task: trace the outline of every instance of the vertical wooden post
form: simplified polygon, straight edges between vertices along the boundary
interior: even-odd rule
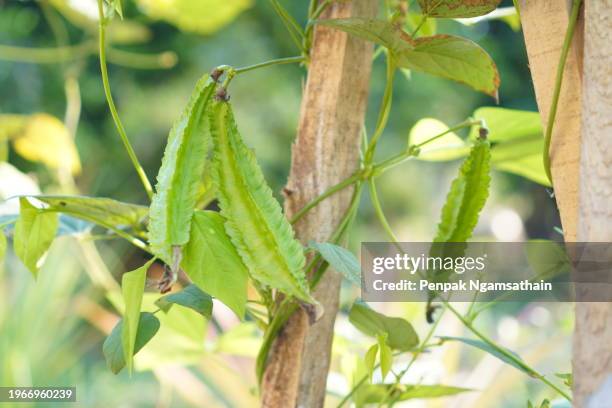
[[[289,217],[328,188],[348,177],[358,168],[360,135],[364,120],[371,67],[372,45],[334,29],[316,26],[314,35],[307,81],[302,102],[297,138],[293,147],[291,170],[285,193],[286,198],[285,209]],[[314,296],[324,306],[324,314],[320,321],[309,328],[306,315],[300,310],[292,316],[276,338],[270,352],[262,384],[262,406],[280,408],[302,407],[314,408],[323,406],[330,360],[334,321],[338,308],[338,300],[341,276],[329,269],[320,282]],[[342,218],[348,206],[352,191],[348,189],[331,197],[312,210],[295,226],[298,237],[303,242],[328,240]],[[374,17],[377,0],[333,1],[320,18]]]
[[[593,242],[612,242],[612,0],[584,0],[584,20],[577,28],[565,69],[565,74],[553,136],[551,151],[552,169],[556,200],[560,211],[566,241]],[[520,0],[521,18],[539,110],[546,125],[554,84],[555,73],[570,12],[570,1],[548,0]],[[612,374],[612,303],[577,303],[573,353],[574,407],[589,407],[593,396]],[[612,390],[604,390],[609,396]]]
[[[612,242],[612,0],[586,0],[584,7],[585,22],[584,39],[584,67],[582,85],[582,118],[580,176],[577,240],[588,242]],[[574,397],[574,407],[602,406],[595,403],[592,398],[612,375],[612,303],[577,303],[573,353]],[[605,404],[612,407],[612,391],[609,380],[605,392],[608,396]]]
[[[581,98],[582,66],[582,24],[578,24],[565,67],[563,86],[561,90],[550,151],[554,190],[566,241],[576,241],[580,155]],[[519,3],[521,20],[538,107],[544,128],[546,127],[554,89],[556,73],[571,10],[570,2],[563,0],[521,0]]]

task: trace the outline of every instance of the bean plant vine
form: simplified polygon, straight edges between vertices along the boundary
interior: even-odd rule
[[[499,0],[468,2],[444,0],[387,1],[383,18],[322,19],[333,1],[310,1],[307,25],[301,26],[277,0],[269,2],[282,22],[299,54],[242,67],[218,65],[198,81],[189,101],[171,131],[154,188],[130,142],[113,99],[106,58],[137,64],[159,63],[159,56],[142,59],[113,50],[106,42],[106,24],[122,15],[120,0],[97,0],[99,23],[97,50],[103,89],[116,130],[151,204],[144,206],[96,197],[74,196],[49,196],[21,197],[21,216],[2,225],[14,224],[14,252],[36,276],[40,262],[57,233],[59,213],[91,222],[151,255],[148,263],[122,276],[122,299],[116,303],[124,315],[104,343],[104,353],[111,371],[134,370],[133,358],[159,330],[160,322],[156,315],[181,304],[212,320],[213,297],[228,305],[240,318],[255,321],[263,332],[263,341],[256,360],[257,379],[261,381],[273,341],[293,313],[302,307],[314,323],[324,312],[312,292],[328,269],[347,270],[329,252],[353,256],[340,246],[359,213],[362,194],[366,189],[377,220],[390,242],[398,244],[399,239],[387,217],[376,182],[390,170],[409,160],[421,160],[429,148],[457,132],[468,131],[470,135],[455,153],[465,161],[448,195],[435,242],[465,241],[470,238],[489,193],[490,171],[497,165],[490,152],[505,147],[487,122],[491,111],[476,111],[473,116],[416,142],[410,142],[395,155],[379,159],[376,150],[386,131],[392,109],[394,85],[401,69],[420,72],[460,82],[497,100],[500,81],[495,63],[481,47],[468,39],[446,35],[420,35],[429,20],[481,16],[497,8]],[[308,68],[314,32],[319,27],[340,31],[377,45],[377,55],[386,57],[385,85],[373,132],[364,130],[360,165],[351,176],[330,187],[287,219],[268,185],[255,156],[243,140],[230,103],[231,84],[249,72],[279,65],[298,64]],[[415,334],[398,345],[396,331],[368,327],[363,321],[370,319],[383,324],[389,318],[355,302],[349,317],[356,327],[376,340],[365,357],[367,366],[338,404],[339,408],[363,398],[364,389],[375,390],[377,405],[392,407],[407,396],[403,378],[424,351],[451,341],[460,341],[488,352],[549,388],[554,394],[571,401],[569,392],[477,328],[475,322],[483,308],[475,308],[473,301],[465,314],[444,297],[435,297],[427,312],[433,323],[421,341],[409,322],[402,318],[405,331]],[[293,226],[329,197],[350,188],[353,194],[343,218],[325,242],[304,247],[294,236]],[[94,52],[95,44],[89,40],[73,46],[60,41],[55,49],[26,50],[0,45],[3,58],[40,63],[63,61]],[[154,312],[142,311],[147,269],[154,262],[164,265],[165,274],[158,286],[162,294]],[[450,311],[475,339],[436,337],[442,315]],[[576,0],[554,93],[558,97],[565,58],[580,3]],[[555,114],[554,106],[546,129],[544,168],[550,178],[548,151]],[[371,384],[372,373],[376,370],[393,377],[391,383]],[[398,372],[391,372],[390,363],[405,355],[411,356]],[[231,291],[217,284],[226,274],[233,274]],[[172,291],[181,271],[188,277],[180,291]],[[416,25],[410,26],[400,17],[410,12],[418,16]],[[205,209],[211,198],[218,202],[220,211]],[[448,386],[444,395],[453,395],[467,390]],[[249,283],[257,290],[257,298],[246,298]],[[347,280],[354,282],[360,280],[347,271]],[[307,262],[305,254],[311,250],[316,254]],[[203,177],[210,181],[202,194]],[[447,216],[451,210],[459,215],[454,218]],[[466,190],[453,187],[462,182]]]

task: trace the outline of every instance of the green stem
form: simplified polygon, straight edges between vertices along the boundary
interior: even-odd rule
[[[67,62],[86,57],[90,54],[95,51],[95,43],[90,41],[85,41],[79,44],[56,47],[40,48],[20,47],[16,46],[0,45],[0,60],[40,64],[54,64]]]
[[[370,178],[368,182],[370,193],[371,201],[375,211],[375,213],[380,223],[388,236],[392,242],[399,242],[388,222],[385,215],[380,202],[377,192],[374,179]]]
[[[523,361],[515,355],[504,348],[498,345],[474,327],[471,321],[469,321],[448,302],[442,299],[441,300],[445,307],[451,311],[463,324],[471,332],[490,347],[494,349],[499,353],[519,366],[525,367],[529,372],[533,373],[533,377],[538,379],[569,401],[573,401],[570,396],[535,370],[529,366]]]
[[[324,192],[308,203],[297,212],[293,216],[290,221],[293,224],[300,220],[305,214],[324,200],[356,182],[361,179],[361,173],[359,172],[345,179],[337,184],[330,187]]]
[[[173,51],[168,51],[157,54],[147,54],[135,53],[113,48],[108,48],[108,59],[110,63],[131,68],[148,70],[151,69],[168,69],[174,67],[177,62],[177,56]]]
[[[419,355],[429,346],[427,343],[433,335],[440,321],[442,316],[442,312],[439,317],[436,321],[431,327],[428,333],[417,349],[412,353],[414,353],[411,359],[406,368],[396,375],[396,382],[398,382],[408,370],[414,362]],[[350,399],[358,389],[366,383],[369,377],[369,374],[364,375],[343,398],[337,406],[337,408],[342,408]],[[377,364],[374,368],[378,368],[381,364]]]
[[[443,132],[432,137],[418,144],[409,146],[405,151],[389,158],[373,166],[373,174],[378,175],[397,165],[402,163],[407,160],[417,156],[420,148],[444,136],[449,133],[465,128],[477,125],[484,126],[482,120],[469,119],[461,123],[448,129]]]
[[[547,177],[553,185],[551,170],[550,149],[553,128],[556,116],[559,98],[564,74],[564,70],[569,50],[577,22],[581,3],[582,0],[573,0],[572,11],[565,36],[562,50],[557,68],[554,92],[549,112],[546,129],[543,154],[543,162]]]
[[[401,372],[396,375],[396,384],[400,383],[401,379],[408,371],[423,351],[428,347],[428,343],[438,326],[445,311],[444,308],[438,317],[438,318],[430,328],[426,336],[422,341],[420,345],[414,353],[411,359],[405,368]],[[390,388],[387,393],[381,404],[385,402],[391,395],[393,388]],[[393,399],[388,407],[391,408],[397,401],[397,399]]]
[[[278,65],[297,63],[302,63],[306,61],[306,58],[303,56],[296,56],[294,57],[280,58],[248,66],[235,69],[236,74],[239,74],[257,69],[271,66]]]
[[[386,83],[381,105],[380,111],[375,130],[368,146],[365,156],[365,161],[366,165],[372,162],[377,143],[385,128],[388,121],[392,101],[393,87],[393,81],[396,69],[395,63],[391,54],[387,52]]]
[[[119,134],[130,159],[140,179],[149,198],[152,199],[153,195],[153,189],[133,149],[127,136],[119,116],[112,97],[108,75],[106,62],[105,31],[106,20],[104,15],[103,4],[103,0],[98,0],[99,24],[99,53],[100,63],[103,85],[108,105],[117,130]]]
[[[331,243],[338,244],[352,223],[357,213],[361,195],[362,183],[358,182],[356,186],[348,209],[336,230],[329,239]],[[312,289],[316,288],[329,263],[325,262],[312,274],[311,287]],[[320,261],[320,255],[318,254],[311,264],[312,266],[316,265],[315,260],[318,256]]]
[[[449,133],[468,127],[476,125],[484,126],[481,120],[477,120],[469,119],[416,145],[410,146],[406,151],[383,161],[371,167],[371,171],[361,170],[357,172],[348,178],[329,188],[319,196],[315,198],[307,204],[295,214],[291,220],[291,223],[295,223],[304,216],[307,212],[311,210],[327,198],[360,180],[367,179],[377,176],[389,169],[411,158],[415,157],[418,153],[418,149]]]
[[[278,14],[290,36],[297,47],[300,51],[304,51],[302,47],[303,45],[303,40],[305,37],[304,33],[293,17],[283,7],[277,0],[269,0],[275,12]]]
[[[471,322],[463,316],[446,300],[441,298],[440,302],[448,309],[462,322],[465,327],[490,347],[494,349],[498,352],[503,355],[509,360],[514,362],[517,366],[522,367],[533,376],[532,377],[540,380],[545,384],[557,392],[569,401],[571,401],[570,396],[552,383],[541,374],[529,366],[519,358],[500,346],[476,329]],[[379,213],[379,219],[393,243],[398,244],[398,242],[393,232],[386,221],[384,214],[384,212],[381,217]],[[380,205],[374,204],[376,209],[376,207],[380,208]],[[377,200],[373,197],[373,203]],[[379,212],[377,209],[377,215]]]

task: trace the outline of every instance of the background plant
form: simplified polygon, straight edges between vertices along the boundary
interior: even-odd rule
[[[509,166],[512,172],[512,163],[516,172],[520,170],[526,171],[530,168],[524,164],[517,163],[516,156],[526,160],[531,156],[541,157],[541,148],[538,137],[541,137],[541,130],[538,125],[537,115],[526,113],[520,113],[496,110],[492,109],[474,113],[474,120],[463,121],[470,112],[466,111],[458,113],[456,119],[450,114],[448,120],[445,114],[444,120],[449,123],[460,123],[459,127],[454,127],[452,132],[448,132],[440,122],[433,121],[429,119],[421,122],[417,123],[410,136],[410,146],[414,146],[412,149],[408,149],[403,153],[395,157],[385,155],[389,150],[393,150],[397,151],[397,146],[406,146],[403,141],[390,139],[394,132],[394,126],[392,126],[385,132],[390,134],[384,138],[380,138],[387,119],[393,120],[394,116],[394,110],[398,110],[396,103],[395,107],[389,105],[391,88],[389,77],[393,77],[394,69],[393,64],[387,64],[392,68],[387,68],[387,94],[383,96],[383,105],[379,112],[384,112],[380,116],[378,122],[373,132],[370,140],[381,140],[381,145],[379,149],[380,153],[380,161],[371,161],[374,157],[374,147],[377,143],[371,143],[370,148],[365,150],[364,155],[365,159],[364,164],[364,170],[351,181],[355,183],[368,182],[363,187],[369,187],[373,201],[372,207],[366,206],[361,215],[358,219],[363,219],[366,223],[358,224],[357,229],[353,236],[358,236],[360,229],[368,225],[368,220],[370,215],[374,215],[381,220],[384,227],[383,230],[386,230],[389,235],[394,235],[390,230],[389,225],[394,223],[387,222],[376,194],[376,187],[373,180],[370,176],[378,174],[382,169],[390,167],[405,159],[416,157],[425,160],[441,160],[462,157],[468,153],[471,144],[475,140],[479,125],[481,125],[480,119],[485,119],[487,126],[490,131],[489,139],[493,146],[490,159],[494,166],[501,164],[500,168],[504,169],[504,165]],[[98,229],[93,230],[93,235],[97,238],[102,238],[107,239],[117,235],[128,238],[128,241],[141,249],[147,249],[146,233],[147,215],[146,208],[116,203],[117,207],[111,207],[111,203],[107,202],[102,203],[103,213],[93,211],[97,205],[99,205],[100,201],[89,201],[55,197],[43,199],[54,211],[58,211],[65,207],[71,209],[62,211],[72,217],[77,216],[91,223],[100,225],[105,229],[110,230],[110,235],[105,233],[101,236]],[[22,155],[27,159],[36,160],[36,156],[20,153],[28,150],[26,149],[20,149],[18,141],[28,140],[29,135],[28,130],[32,126],[31,122],[37,123],[33,118],[24,116],[13,116],[9,117],[3,117],[6,121],[2,123],[10,123],[14,127],[8,127],[7,136],[11,141],[11,145],[15,152]],[[196,358],[202,358],[203,351],[200,347],[204,337],[203,323],[197,323],[203,327],[200,333],[189,333],[179,328],[172,335],[175,335],[182,339],[187,338],[192,343],[183,350],[178,350],[176,360],[171,357],[160,355],[156,355],[151,359],[156,360],[165,358],[168,360],[191,362],[196,361]],[[61,166],[58,167],[40,160],[52,170],[44,175],[50,177],[51,181],[49,184],[52,192],[58,192],[59,188],[64,192],[75,192],[75,187],[71,179],[71,172]],[[162,319],[162,317],[168,316],[166,324],[162,323],[160,331],[149,346],[145,347],[142,352],[143,353],[151,346],[152,350],[155,350],[155,342],[157,337],[158,344],[163,342],[163,338],[171,334],[165,335],[161,330],[168,325],[178,321],[182,318],[192,322],[201,321],[199,316],[191,314],[191,310],[184,310],[179,307],[172,307],[166,316],[165,314],[157,311],[155,315]],[[369,361],[375,360],[369,366],[371,369],[377,365],[379,361],[382,367],[384,360],[384,371],[388,370],[390,364],[389,353],[385,347],[390,339],[391,333],[381,333],[376,330],[370,330],[369,334],[373,335],[376,339],[372,340],[376,342],[378,348],[375,353],[370,352],[369,355],[375,354],[379,360],[370,358]],[[265,325],[268,318],[270,317],[283,316],[276,311],[272,311],[272,316],[266,316],[264,310],[257,304],[252,304],[246,306],[249,311],[249,320],[256,322],[261,325]],[[374,395],[379,394],[384,401],[392,403],[394,399],[399,399],[408,398],[409,394],[396,393],[395,385],[392,387],[386,387],[381,393],[378,386],[369,387]],[[119,310],[123,310],[123,306],[116,287],[112,283],[107,283],[108,300]],[[248,86],[250,82],[249,78],[241,79],[241,74],[238,74],[238,79],[233,80],[230,88],[233,98],[236,104],[240,104],[240,84],[245,82]],[[309,25],[304,30],[304,41],[293,41],[298,50],[293,50],[292,53],[301,53],[302,55],[297,56],[293,62],[307,58],[307,53],[304,49],[304,44],[308,44],[308,38],[306,35]],[[145,310],[154,311],[159,308],[153,306],[153,302],[159,297],[152,294],[145,294],[145,298],[143,302]],[[431,339],[432,335],[428,335],[425,329],[421,345],[416,353],[412,354],[417,357],[422,351],[430,347],[428,343]],[[70,225],[75,222],[73,218],[61,216],[57,222],[60,229],[65,228],[70,228],[66,225]],[[206,186],[209,181],[204,179],[202,190],[197,197],[200,197],[201,201],[199,201],[201,208],[207,203]],[[471,134],[464,141],[454,133],[462,128],[468,128],[470,127],[474,128]],[[72,146],[70,139],[70,131],[63,133],[63,136],[57,138],[57,140],[61,140],[62,142],[54,143],[54,146],[61,146],[63,142],[66,146]],[[70,232],[81,234],[85,233],[89,234],[92,224],[83,224],[77,226],[75,231]],[[524,125],[524,129],[519,129],[522,133],[517,130],[517,126],[507,126],[506,130],[499,126],[508,125],[508,118],[512,119]],[[285,12],[281,12],[284,21],[290,27],[294,27],[289,29],[296,31],[293,24]],[[532,178],[542,181],[541,172],[536,169],[529,174],[533,174]],[[44,212],[39,214],[35,211],[37,217],[42,217],[44,220],[39,223],[46,225],[43,221],[48,218],[49,212]],[[402,181],[410,177],[410,167],[401,169],[408,174],[402,174]],[[504,142],[514,139],[520,139],[520,143],[511,144],[510,147],[506,147]],[[41,251],[35,251],[37,256],[33,263],[34,267],[30,269],[36,269],[37,262],[42,254]],[[420,173],[424,169],[430,170],[426,162],[423,167],[411,167]],[[456,88],[458,95],[464,95],[469,92],[464,88]],[[53,52],[55,57],[67,51],[75,51],[73,50],[59,50],[55,49]],[[136,175],[130,171],[129,172],[126,166],[124,174],[134,174],[132,186],[137,182]],[[133,193],[134,188],[130,187],[129,190],[133,190],[118,195],[122,198]],[[409,88],[412,96],[412,90],[420,88],[413,83],[409,83]],[[117,151],[112,157],[126,157],[122,151]],[[438,216],[432,214],[432,216],[427,218],[431,224]],[[266,299],[266,291],[260,289],[261,299]],[[236,72],[229,68],[224,68],[226,75]],[[450,388],[446,391],[450,393],[462,391],[463,390]],[[111,25],[121,21],[115,18],[108,21]],[[206,71],[215,65],[217,61],[207,64]],[[424,21],[420,29],[423,29],[429,19],[420,19]],[[125,201],[140,202],[144,202],[143,198]],[[252,291],[250,299],[259,302]],[[471,329],[471,319],[466,319],[467,326]],[[7,218],[7,225],[13,222],[14,218]],[[396,376],[396,384],[400,383],[401,376]],[[385,54],[384,48],[380,48],[379,55]],[[509,178],[512,182],[524,183],[516,179]],[[118,247],[119,254],[127,247]],[[9,53],[7,58],[11,58],[15,59],[14,54]],[[69,95],[69,86],[66,85],[66,95]],[[393,186],[393,178],[386,185]],[[168,263],[171,267],[173,259],[167,259]],[[147,112],[146,117],[152,117],[156,116]],[[517,150],[515,144],[518,144],[523,150]],[[44,234],[37,233],[36,237],[44,237]],[[279,5],[274,2],[274,7],[278,10]],[[108,211],[109,208],[115,208],[117,211]],[[400,97],[396,97],[396,101],[400,99],[400,107],[402,106]],[[421,236],[432,236],[424,232]],[[29,55],[26,50],[18,50],[27,53],[22,55]],[[288,129],[292,128],[289,120],[288,122]],[[116,140],[109,127],[109,133]],[[118,217],[111,220],[109,220],[109,216]],[[274,88],[274,84],[270,84],[268,88]],[[438,149],[433,149],[434,144],[437,144]],[[407,21],[414,16],[409,14]],[[251,64],[254,61],[248,61],[245,65]],[[141,279],[140,287],[142,288],[144,284]],[[324,257],[331,261],[330,255]],[[127,304],[129,296],[126,299],[126,308],[129,307]],[[545,193],[541,190],[542,197],[545,197]],[[223,300],[220,295],[212,294]],[[397,201],[403,205],[406,201]],[[339,251],[333,247],[329,247],[334,251]],[[417,23],[412,30],[415,30],[419,23]],[[452,105],[452,98],[448,98],[451,101],[448,105]],[[110,196],[117,197],[115,194],[107,194]],[[404,119],[400,120],[396,119],[396,121],[401,123]],[[258,132],[249,132],[249,137],[254,133]],[[24,224],[22,216],[20,225]],[[398,76],[397,81],[404,79]],[[407,129],[406,125],[400,124],[405,129]],[[196,278],[192,276],[192,279],[197,283]],[[111,54],[109,51],[108,56],[110,61]],[[434,84],[442,84],[442,82],[434,82]],[[420,186],[422,188],[426,190],[427,186]],[[194,236],[187,242],[191,243]],[[285,133],[290,136],[290,130]],[[527,370],[529,375],[534,373]],[[434,96],[436,92],[429,92]],[[150,175],[156,171],[149,171]],[[381,176],[378,180],[385,180]],[[297,16],[301,13],[292,13]],[[384,59],[379,56],[380,62]],[[532,120],[523,120],[528,117]],[[450,22],[444,22],[447,24],[454,24]],[[507,118],[502,115],[509,114]],[[526,146],[520,144],[524,141]],[[457,314],[461,319],[463,315]],[[226,301],[230,306],[231,301]],[[265,76],[271,74],[259,74]],[[120,93],[123,87],[119,87]],[[479,98],[474,94],[473,98]],[[373,95],[375,101],[377,95]],[[516,115],[524,115],[524,117],[520,117]],[[136,267],[138,263],[145,263],[143,262],[136,262]],[[153,268],[159,271],[159,267]],[[244,333],[252,334],[252,331]],[[71,81],[66,79],[67,84]],[[283,95],[281,101],[286,97]],[[413,365],[409,362],[407,366]],[[153,164],[151,167],[158,167]],[[406,365],[400,368],[405,369]],[[402,74],[407,74],[404,70]],[[446,82],[443,86],[448,86]],[[98,96],[102,95],[98,91]],[[239,128],[244,128],[241,124]],[[429,152],[427,148],[432,148]],[[52,232],[53,228],[48,228]],[[138,255],[141,259],[143,255]],[[373,350],[373,345],[369,350]],[[359,367],[355,372],[359,372]],[[371,397],[361,397],[366,399]],[[251,75],[257,75],[255,72]],[[378,87],[379,90],[384,87]],[[375,106],[377,102],[372,103]],[[257,150],[259,156],[260,150]],[[30,165],[25,162],[24,165]],[[32,194],[30,191],[26,194]],[[200,282],[206,282],[205,279]],[[268,333],[274,333],[269,330]],[[401,359],[401,356],[395,356],[397,357]],[[14,120],[11,122],[7,119]],[[69,167],[73,168],[74,164]],[[389,12],[393,12],[392,8]],[[240,68],[236,71],[240,72]],[[418,145],[419,149],[415,149]],[[502,155],[506,152],[506,156]],[[374,167],[370,167],[373,163]],[[53,220],[49,223],[53,224]],[[248,335],[244,337],[248,339]],[[289,66],[284,68],[289,69]],[[123,131],[124,135],[127,132]],[[66,148],[71,150],[71,147]],[[87,189],[88,193],[91,190]],[[357,204],[357,199],[354,200]],[[189,249],[185,248],[186,252]],[[242,308],[245,308],[243,303]],[[174,315],[169,314],[174,312]],[[22,123],[15,123],[20,121]],[[496,121],[498,122],[495,127]],[[530,136],[533,140],[529,139]],[[289,37],[293,38],[293,35]],[[43,157],[47,157],[45,154]],[[385,334],[387,337],[385,340]]]

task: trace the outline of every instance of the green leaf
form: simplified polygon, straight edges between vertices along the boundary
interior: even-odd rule
[[[475,110],[472,116],[476,119],[483,119],[489,131],[488,139],[493,143],[497,143],[502,142],[530,137],[536,137],[543,138],[543,132],[541,118],[538,112],[511,109],[495,107],[482,107]],[[471,128],[469,138],[473,140],[477,139],[478,135],[478,128]]]
[[[218,299],[234,311],[240,319],[244,318],[247,295],[248,272],[225,230],[225,219],[217,213],[210,211],[196,211],[193,216],[189,242],[184,248],[182,267],[195,284],[205,292]]]
[[[106,3],[119,15],[121,19],[123,19],[122,0],[106,0]]]
[[[520,31],[521,26],[520,19],[517,10],[513,5],[508,7],[501,7],[496,9],[490,13],[485,15],[476,17],[468,18],[458,18],[454,20],[468,26],[476,24],[483,21],[487,21],[498,20],[502,21],[508,25],[514,32]]]
[[[539,374],[531,369],[528,365],[524,363],[520,357],[515,353],[509,350],[505,349],[505,352],[512,355],[516,359],[513,359],[499,350],[486,343],[479,340],[459,337],[443,336],[438,337],[444,341],[458,341],[484,351],[496,357],[502,361],[516,368],[530,376],[535,378],[539,378]]]
[[[119,320],[103,344],[103,353],[109,368],[114,374],[119,373],[125,365],[124,349],[122,343],[123,320]],[[142,312],[138,321],[138,328],[133,353],[135,354],[143,348],[156,334],[160,327],[160,322],[152,313]]]
[[[154,254],[170,265],[174,264],[172,247],[184,245],[188,242],[192,217],[196,203],[200,182],[209,148],[210,140],[208,109],[216,87],[215,81],[208,75],[204,75],[197,83],[189,101],[178,120],[171,129],[159,172],[157,176],[156,192],[152,200],[150,211],[149,240]]]
[[[42,259],[49,248],[55,236],[58,225],[58,219],[57,214],[49,213],[35,207],[29,202],[27,198],[23,197],[20,200],[20,215],[15,225],[13,246],[15,253],[36,278]]]
[[[372,404],[379,403],[390,394],[395,401],[404,401],[414,399],[436,398],[450,396],[465,392],[474,391],[466,388],[442,385],[434,385],[382,384],[371,384],[364,387],[362,403]]]
[[[374,344],[369,348],[364,357],[364,361],[370,380],[370,382],[374,371],[374,370],[376,362],[376,358],[378,351],[379,346],[378,344]]]
[[[135,0],[142,11],[151,18],[164,20],[180,28],[181,30],[201,34],[210,34],[218,30],[232,21],[242,12],[248,8],[253,4],[253,0],[139,0]]]
[[[204,292],[195,285],[194,284],[190,284],[181,291],[164,296],[156,301],[156,305],[161,309],[167,312],[174,303],[194,310],[208,319],[212,318],[212,310],[213,306],[212,297]]]
[[[122,202],[107,198],[90,197],[82,196],[59,196],[45,195],[43,196],[34,196],[34,198],[48,205],[44,211],[64,213],[96,224],[106,228],[110,227],[122,229],[129,228],[137,232],[144,231],[144,225],[146,221],[148,213],[148,207]]]
[[[147,270],[154,260],[154,257],[144,265],[137,269],[123,274],[121,286],[125,307],[124,315],[123,319],[124,323],[122,331],[122,340],[124,355],[128,370],[131,374],[133,367],[133,356],[135,352],[135,346],[138,330],[141,311],[142,301],[146,280]]]
[[[573,385],[573,375],[570,371],[570,373],[555,373],[555,376],[563,380],[563,382],[567,387],[571,388]]]
[[[371,309],[365,303],[357,302],[353,304],[349,316],[349,320],[356,328],[365,334],[374,337],[387,334],[386,344],[394,350],[407,351],[418,345],[418,336],[411,324],[404,319],[396,317],[388,317]]]
[[[450,132],[428,143],[421,147],[417,159],[427,161],[444,161],[453,160],[464,156],[469,152],[469,148],[463,140],[454,132]],[[449,130],[448,126],[439,120],[432,118],[424,118],[417,122],[410,131],[409,136],[409,145],[417,145],[424,142],[433,137]]]
[[[342,274],[350,282],[359,287],[361,286],[361,269],[360,264],[356,257],[351,252],[344,248],[330,243],[317,243],[312,240],[309,244],[310,247],[318,251],[321,255],[330,265],[334,269]]]
[[[548,280],[552,280],[556,276],[563,274],[571,274],[573,269],[571,260],[565,248],[563,243],[559,243],[549,240],[532,239],[528,241],[525,250],[529,267],[534,273],[533,278]]]
[[[490,173],[490,154],[489,141],[477,139],[469,155],[461,167],[458,176],[452,183],[443,208],[437,234],[433,242],[465,242],[470,238],[478,221],[480,212],[484,205],[489,193]]]
[[[355,18],[341,19],[317,20],[316,24],[327,26],[340,30],[359,38],[376,43],[385,47],[394,53],[413,48],[411,37],[400,29],[388,21],[379,19]]]
[[[538,112],[525,111],[493,107],[483,107],[476,110],[473,114],[474,118],[484,120],[489,131],[489,139],[492,144],[491,152],[493,166],[499,170],[517,174],[544,185],[551,186],[545,172],[541,157],[544,147],[544,139],[541,118]],[[476,140],[478,136],[478,129],[473,127],[468,138]]]
[[[414,48],[405,48],[395,53],[396,61],[399,67],[406,68],[462,83],[496,98],[500,82],[499,74],[496,65],[487,52],[475,43],[465,38],[447,35],[437,35],[426,37],[420,37],[414,40]]]
[[[206,354],[205,343],[207,320],[194,310],[184,307],[172,307],[165,313],[159,312],[155,315],[159,319],[161,327],[155,336],[139,354],[135,359],[139,369],[144,370],[162,368],[169,365],[180,366],[196,365],[202,362]],[[142,310],[156,310],[155,301],[159,300],[159,295],[155,293],[144,293]]]
[[[392,365],[393,357],[392,351],[387,342],[388,333],[384,333],[377,336],[380,352],[380,365],[382,377],[383,381],[391,369]]]
[[[541,155],[536,157],[532,155],[507,161],[495,162],[495,149],[492,149],[492,163],[495,169],[520,176],[542,185],[550,187],[551,185],[550,181],[546,175]],[[543,141],[540,145],[543,151]]]
[[[463,18],[479,16],[486,14],[494,10],[500,4],[501,0],[473,0],[469,1],[461,0],[418,0],[422,13],[428,15],[429,17],[450,18]]]
[[[426,19],[421,25],[424,16],[420,14],[412,13],[408,13],[406,16],[406,24],[408,32],[412,32],[420,25],[418,33],[423,36],[431,36],[436,34],[437,23],[435,19],[431,18]]]
[[[304,271],[305,259],[301,245],[294,237],[294,231],[282,212],[280,204],[273,196],[252,151],[246,147],[238,131],[230,105],[224,101],[216,101],[212,107],[211,125],[214,144],[213,177],[218,193],[221,213],[227,221],[225,225],[227,233],[253,278],[261,283],[272,287],[308,303],[317,303],[310,294]]]

